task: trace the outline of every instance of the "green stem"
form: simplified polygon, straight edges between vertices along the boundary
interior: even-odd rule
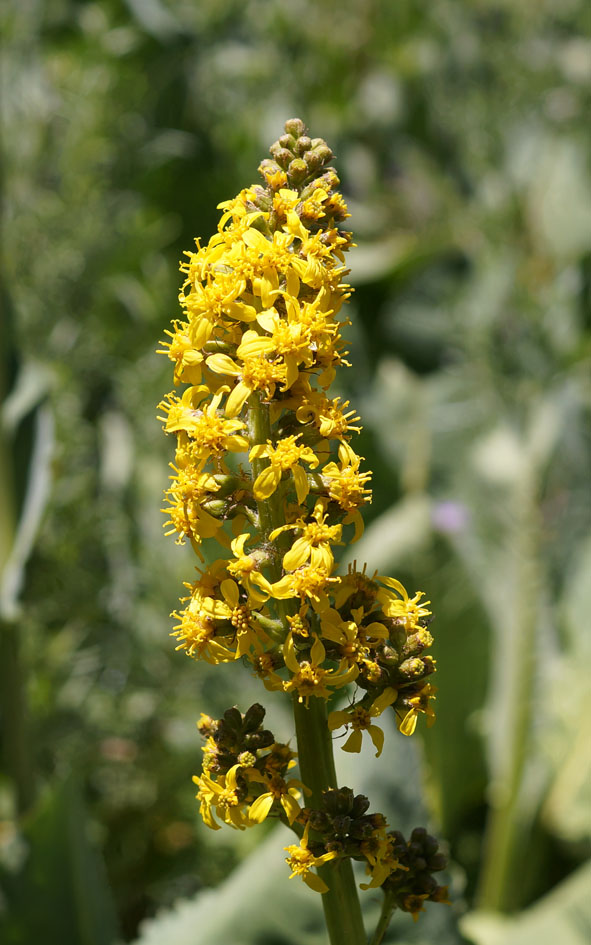
[[[308,706],[299,702],[296,693],[293,704],[297,738],[299,767],[302,781],[312,792],[306,801],[311,807],[319,809],[323,791],[338,787],[335,769],[331,734],[327,725],[325,700],[311,697]],[[318,870],[330,890],[321,896],[331,945],[363,945],[366,941],[358,895],[350,859],[346,859],[336,864],[328,864]],[[269,573],[273,581],[279,580],[282,574],[282,556],[281,542],[273,543],[268,540],[271,532],[285,523],[283,519],[281,494],[278,489],[270,498],[258,504],[261,538],[270,556]],[[250,445],[264,444],[272,438],[269,409],[263,402],[260,394],[252,393],[248,403],[248,429]],[[290,601],[275,601],[277,614],[282,621],[287,634],[287,615],[292,609]],[[266,459],[253,459],[251,463],[255,479],[268,464]]]
[[[385,934],[389,926],[396,907],[392,903],[388,895],[384,894],[381,912],[379,920],[373,936],[369,945],[381,945]]]
[[[310,698],[308,706],[299,702],[296,693],[293,702],[298,748],[298,760],[302,781],[312,792],[306,803],[313,808],[319,808],[323,790],[338,788],[335,768],[331,735],[327,726],[325,701],[319,698]],[[322,895],[322,902],[331,945],[364,945],[366,940],[357,889],[350,859],[345,859],[335,864],[328,864],[318,869],[319,874],[329,887],[328,891]]]

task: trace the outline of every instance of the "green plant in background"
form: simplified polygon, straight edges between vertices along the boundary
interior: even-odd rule
[[[350,861],[364,862],[369,879],[362,888],[383,888],[384,908],[373,942],[381,942],[396,907],[417,917],[426,901],[446,902],[447,890],[430,875],[446,866],[436,840],[417,828],[407,843],[399,831],[388,831],[384,815],[368,813],[369,799],[337,783],[331,732],[344,727],[353,730],[342,748],[358,753],[365,732],[381,755],[385,735],[374,721],[391,707],[403,735],[413,735],[419,714],[434,722],[431,637],[426,625],[431,614],[421,592],[410,598],[400,581],[350,567],[346,576],[336,576],[333,549],[351,526],[353,540],[363,532],[360,508],[370,499],[367,474],[350,443],[360,418],[328,393],[338,365],[347,364],[338,313],[349,296],[344,258],[352,236],[337,226],[348,216],[326,142],[310,138],[302,121],[291,119],[259,168],[266,186],[252,186],[225,203],[217,234],[181,266],[186,276],[180,298],[184,312],[162,349],[175,364],[174,381],[189,384],[180,397],[173,391],[160,405],[165,432],[178,436],[173,478],[167,495],[170,530],[190,542],[202,562],[201,542],[214,540],[232,556],[215,559],[189,584],[173,635],[189,656],[213,664],[246,660],[267,689],[292,695],[300,779],[287,778],[297,755],[262,726],[265,709],[257,702],[243,714],[233,706],[218,721],[203,715],[198,727],[206,740],[203,774],[195,778],[203,821],[214,830],[220,821],[241,830],[278,816],[296,832],[300,843],[286,846],[290,870],[321,895],[330,939],[336,945],[365,942],[365,934]],[[327,700],[354,681],[357,690],[347,709],[326,713]],[[236,460],[246,453],[250,466]]]

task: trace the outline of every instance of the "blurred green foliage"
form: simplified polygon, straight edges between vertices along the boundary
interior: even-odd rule
[[[30,902],[39,902],[47,942],[100,944],[137,935],[139,922],[182,897],[198,897],[145,934],[170,945],[200,945],[196,929],[206,912],[239,924],[271,845],[251,852],[264,830],[219,837],[197,825],[190,777],[200,762],[194,719],[258,699],[256,682],[238,666],[210,670],[174,653],[168,616],[193,565],[190,553],[162,538],[159,506],[171,449],[154,421],[155,405],[171,384],[169,366],[153,349],[176,308],[177,261],[196,235],[207,238],[217,223],[216,205],[256,179],[256,167],[286,118],[299,115],[334,147],[358,247],[352,254],[351,358],[356,367],[339,381],[366,423],[360,447],[374,473],[374,500],[356,557],[428,591],[437,615],[438,724],[410,745],[392,734],[388,742],[392,779],[342,763],[352,786],[379,794],[394,826],[411,827],[425,816],[451,847],[453,911],[435,910],[418,926],[394,925],[396,941],[460,941],[455,920],[477,945],[542,941],[540,930],[581,945],[588,929],[580,867],[590,852],[588,638],[581,629],[591,607],[590,462],[591,188],[589,113],[591,94],[591,8],[581,0],[397,2],[238,0],[12,0],[0,10],[3,51],[2,423],[0,433],[1,699],[4,773],[0,785],[0,927],[13,945],[38,937]],[[276,898],[298,944],[322,941],[314,897],[281,880],[272,891],[265,879],[258,895]],[[216,941],[289,943],[291,932],[259,916],[253,924],[210,931]],[[273,704],[273,723],[289,739],[289,719]]]

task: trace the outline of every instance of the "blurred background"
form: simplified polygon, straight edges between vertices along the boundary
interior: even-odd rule
[[[447,843],[453,907],[432,906],[416,925],[403,915],[386,941],[488,945],[585,945],[591,932],[590,665],[591,556],[590,517],[591,205],[591,7],[582,0],[467,0],[343,0],[338,4],[308,0],[15,0],[2,5],[2,188],[3,192],[0,475],[0,700],[3,748],[0,787],[0,933],[9,944],[110,945],[116,941],[177,945],[323,945],[318,898],[286,875],[280,835],[268,830],[212,833],[199,822],[191,779],[202,757],[194,723],[202,710],[215,716],[235,702],[242,710],[264,694],[244,666],[210,668],[174,652],[169,616],[196,561],[162,534],[161,498],[174,448],[155,419],[156,405],[172,385],[170,363],[154,351],[170,319],[177,316],[178,261],[197,235],[207,240],[218,222],[217,204],[257,180],[256,168],[289,117],[299,116],[334,149],[358,247],[351,253],[350,358],[355,367],[338,378],[338,392],[360,411],[365,429],[356,447],[374,473],[374,498],[355,558],[427,592],[436,615],[437,724],[409,740],[390,730],[382,759],[340,755],[341,776],[404,831],[423,823]],[[292,735],[280,704],[269,710],[280,736]],[[365,893],[370,918],[378,908],[377,895]]]

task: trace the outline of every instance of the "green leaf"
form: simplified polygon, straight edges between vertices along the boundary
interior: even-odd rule
[[[75,780],[71,778],[44,796],[26,824],[22,835],[26,851],[22,867],[14,872],[3,867],[0,871],[0,882],[6,911],[0,917],[0,937],[5,945],[29,945],[33,942],[49,942],[61,945],[112,945],[119,937],[114,906],[100,856],[87,837],[87,818],[81,792]]]

